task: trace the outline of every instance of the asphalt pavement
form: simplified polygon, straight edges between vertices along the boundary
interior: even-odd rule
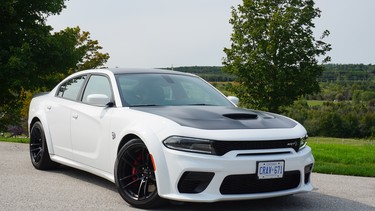
[[[34,169],[30,161],[27,144],[23,144],[0,142],[0,211],[5,210],[123,210],[139,210],[128,205],[119,195],[114,184],[106,180],[91,174],[71,168],[63,166],[56,170],[50,171],[41,171]],[[270,199],[211,203],[171,203],[156,210],[357,210],[371,210],[375,211],[375,178],[356,177],[320,174],[313,173],[312,178],[315,189],[309,193]]]

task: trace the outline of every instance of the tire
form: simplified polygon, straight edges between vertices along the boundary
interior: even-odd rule
[[[44,130],[42,124],[39,122],[35,122],[31,129],[30,134],[30,143],[29,148],[31,161],[33,165],[36,169],[42,170],[46,170],[55,168],[60,164],[54,163],[56,162],[51,161],[46,141]]]
[[[144,143],[139,139],[132,139],[122,147],[117,156],[115,167],[115,180],[118,191],[121,196],[126,202],[132,206],[145,209],[153,208],[161,205],[166,201],[158,196],[155,174],[150,154]]]

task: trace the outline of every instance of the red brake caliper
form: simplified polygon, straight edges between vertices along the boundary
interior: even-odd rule
[[[134,167],[132,169],[132,176],[133,174],[132,180],[134,181],[138,179],[137,174],[138,176],[139,170],[137,168],[142,162],[142,155],[140,152],[136,157],[133,163]],[[136,182],[135,184],[134,182],[133,186],[137,186]]]

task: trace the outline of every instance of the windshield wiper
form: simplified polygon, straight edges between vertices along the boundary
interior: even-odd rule
[[[131,105],[128,107],[151,107],[156,106],[160,106],[162,105],[150,104],[139,104],[135,105]]]
[[[198,103],[194,104],[187,104],[187,106],[215,106],[212,104]]]

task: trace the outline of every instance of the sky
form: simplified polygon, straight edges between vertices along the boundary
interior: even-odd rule
[[[223,48],[231,46],[230,37],[232,30],[229,20],[231,16],[231,7],[240,4],[243,0],[105,0],[71,0],[66,2],[67,8],[62,11],[60,15],[52,16],[47,19],[47,24],[51,25],[56,32],[69,27],[79,26],[81,30],[90,32],[92,40],[99,40],[99,45],[103,47],[102,52],[109,53],[110,58],[105,66],[112,67],[137,67],[148,68],[190,66],[221,66],[224,55]],[[330,63],[347,64],[375,64],[375,11],[375,0],[315,0],[316,5],[322,12],[320,18],[315,20],[314,35],[318,38],[326,28],[331,32],[330,36],[324,40],[332,45],[332,49],[328,54],[332,59]]]

